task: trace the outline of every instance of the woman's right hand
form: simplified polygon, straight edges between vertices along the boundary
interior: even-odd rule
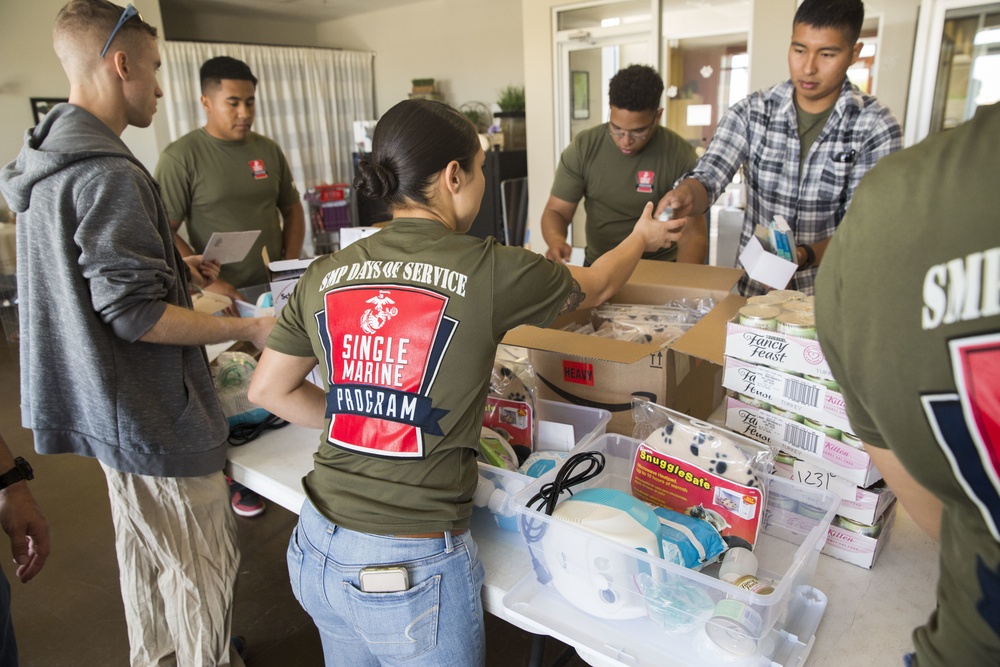
[[[644,252],[653,252],[671,247],[680,237],[684,224],[684,220],[675,219],[667,221],[661,221],[653,218],[654,206],[652,202],[647,202],[643,212],[636,224],[633,233],[640,234],[644,242]]]

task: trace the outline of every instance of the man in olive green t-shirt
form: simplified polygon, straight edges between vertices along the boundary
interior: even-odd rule
[[[274,141],[251,131],[255,113],[256,78],[244,62],[228,57],[218,57],[206,61],[201,68],[202,103],[208,119],[205,126],[191,132],[168,146],[160,157],[155,176],[160,185],[177,246],[183,256],[201,253],[214,232],[260,230],[261,234],[243,261],[222,265],[220,278],[209,288],[237,299],[236,288],[267,284],[267,276],[260,250],[266,246],[270,259],[298,259],[302,250],[305,227],[304,211],[285,156]],[[190,244],[176,233],[186,221]]]
[[[675,180],[694,167],[697,157],[693,147],[677,134],[658,125],[663,111],[659,105],[664,85],[656,70],[644,65],[633,65],[618,72],[609,83],[610,121],[580,133],[562,154],[550,195],[541,219],[542,233],[548,247],[545,257],[557,261],[568,261],[571,249],[567,242],[567,233],[579,202],[583,197],[586,214],[586,264],[591,264],[602,254],[615,247],[630,234],[647,201],[657,203],[656,214],[660,214],[664,207],[660,200],[671,188]],[[708,238],[705,217],[701,215],[676,221],[676,239],[658,252],[644,254],[645,259],[702,263],[706,261]]]
[[[915,667],[995,667],[1000,664],[1000,223],[995,192],[1000,162],[995,139],[1000,136],[1000,104],[979,107],[974,118],[956,128],[929,137],[920,144],[884,158],[863,179],[842,224],[829,245],[816,282],[816,319],[821,348],[842,390],[850,422],[873,461],[916,524],[937,540],[940,552],[936,607],[928,609],[928,622],[914,631]],[[870,659],[868,664],[902,664],[898,656],[886,655]]]

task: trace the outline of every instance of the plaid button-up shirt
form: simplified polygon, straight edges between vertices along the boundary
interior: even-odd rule
[[[767,224],[777,214],[788,220],[798,244],[811,244],[830,238],[841,222],[861,177],[881,158],[901,148],[902,132],[898,122],[886,107],[845,80],[842,91],[822,131],[810,149],[799,177],[800,147],[796,110],[793,101],[794,87],[790,81],[754,93],[735,105],[724,115],[708,148],[693,170],[680,179],[694,177],[705,185],[711,202],[715,201],[740,167],[744,165],[747,206],[739,247],[741,252],[749,241],[757,224]],[[817,268],[813,267],[796,272],[788,288],[812,293]],[[745,277],[740,284],[740,291],[747,296],[768,292],[769,287]]]

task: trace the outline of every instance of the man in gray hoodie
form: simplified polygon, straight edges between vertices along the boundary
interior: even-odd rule
[[[69,453],[97,457],[108,479],[132,664],[230,665],[230,636],[233,590],[239,559],[235,524],[222,471],[226,456],[226,422],[216,396],[203,345],[237,339],[262,347],[275,320],[213,317],[192,311],[188,285],[190,271],[174,247],[171,228],[155,181],[119,138],[126,126],[149,127],[161,92],[156,79],[159,60],[155,29],[143,21],[131,4],[125,10],[105,0],[71,0],[56,17],[52,42],[70,82],[69,104],[56,106],[26,137],[21,154],[0,172],[0,190],[17,214],[18,287],[20,295],[22,424],[33,431],[38,453]]]

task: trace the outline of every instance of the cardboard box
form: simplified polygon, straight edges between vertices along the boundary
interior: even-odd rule
[[[706,420],[723,397],[721,385],[726,324],[746,301],[730,291],[743,273],[737,269],[641,260],[631,279],[610,302],[617,303],[660,304],[686,297],[714,297],[717,306],[684,335],[664,348],[654,344],[641,344],[567,332],[559,329],[573,322],[582,323],[590,320],[590,310],[577,311],[558,319],[550,328],[520,327],[508,333],[503,343],[527,348],[538,380],[538,396],[545,399],[604,409],[612,414],[608,432],[631,435],[634,425],[631,413],[632,397],[643,397],[687,415]]]
[[[728,398],[725,426],[738,433],[753,438],[774,448],[783,450],[795,457],[819,467],[859,487],[867,487],[881,479],[881,475],[873,464],[868,454],[863,449],[856,449],[800,422],[748,405],[734,398]]]
[[[751,236],[747,245],[739,256],[740,263],[745,269],[750,278],[775,289],[784,289],[798,269],[798,265],[766,250],[755,236]]]
[[[820,488],[828,490],[839,496],[841,500],[837,515],[862,524],[870,525],[874,524],[895,499],[895,495],[881,479],[867,488],[859,487],[825,470],[805,461],[796,459],[792,466],[776,464],[775,475],[784,477],[813,488]]]
[[[345,227],[340,230],[339,248],[342,249],[361,239],[371,235],[379,231],[380,227],[370,226],[361,226],[357,227]]]
[[[280,311],[289,298],[297,281],[315,258],[289,260],[270,262],[266,247],[262,249],[263,261],[268,274],[273,303],[275,317],[280,316]]]
[[[725,362],[723,386],[740,394],[751,396],[783,409],[790,411],[830,427],[853,434],[853,430],[848,420],[843,395],[822,384],[777,370],[730,357]]]
[[[833,380],[833,375],[817,340],[801,338],[771,331],[744,326],[730,321],[727,326],[725,348],[725,355],[755,364],[760,364],[827,380]]]
[[[821,552],[838,559],[846,561],[864,568],[872,568],[879,554],[888,542],[894,522],[897,503],[893,502],[883,515],[881,519],[881,529],[877,536],[872,537],[848,530],[836,525],[836,521],[829,527],[827,541]]]

